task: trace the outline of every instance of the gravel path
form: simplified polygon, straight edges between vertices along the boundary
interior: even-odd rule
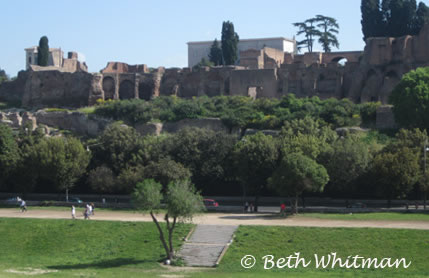
[[[179,254],[184,260],[187,266],[198,266],[211,267],[215,266],[224,249],[231,243],[233,235],[238,226],[228,225],[205,225],[199,224],[187,242],[185,242],[180,251]]]
[[[393,228],[429,230],[429,221],[402,221],[380,220],[337,220],[321,219],[302,217],[279,218],[269,214],[254,214],[232,213],[207,213],[193,218],[193,223],[197,224],[229,226],[246,225],[259,225],[282,226],[317,227],[349,227],[360,228],[364,227],[381,228]],[[27,212],[21,213],[18,208],[6,209],[0,209],[0,217],[35,218],[70,219],[71,215],[69,211],[41,210],[31,209],[31,206]],[[96,220],[129,221],[152,221],[149,215],[143,215],[139,213],[127,212],[118,212],[96,211],[96,215],[90,218]],[[84,218],[78,214],[79,220]]]

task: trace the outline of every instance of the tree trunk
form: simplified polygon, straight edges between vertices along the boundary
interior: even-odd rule
[[[172,238],[174,229],[175,227],[177,218],[175,216],[173,219],[173,223],[170,228],[169,226],[168,232],[169,230],[169,236],[168,241],[169,239],[170,256],[169,258],[170,260],[174,258],[174,251]]]
[[[424,204],[423,202],[424,206],[424,210],[426,210],[427,195],[427,191],[424,191],[424,195],[423,193],[424,197]]]
[[[259,198],[260,197],[259,195],[259,191],[255,197],[254,205],[253,208],[254,212],[258,212],[258,207],[259,203],[258,205]]]
[[[169,257],[171,256],[170,251],[165,240],[165,238],[162,230],[156,218],[153,213],[153,211],[150,211],[150,214],[154,222],[155,223],[160,235],[160,239],[166,252],[168,259],[172,259]]]
[[[66,202],[69,202],[69,198],[68,193],[69,189],[67,187],[66,190]]]
[[[298,198],[299,198],[298,194],[296,194],[295,199],[295,204],[294,206],[295,212],[293,213],[298,214]]]

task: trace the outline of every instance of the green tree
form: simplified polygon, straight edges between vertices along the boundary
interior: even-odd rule
[[[223,65],[223,59],[222,50],[218,43],[217,39],[215,39],[210,49],[209,56],[209,60],[216,66]]]
[[[361,6],[362,20],[361,20],[363,36],[364,41],[370,37],[378,37],[383,36],[383,17],[380,8],[380,0],[361,0]]]
[[[165,187],[170,183],[176,180],[185,180],[190,179],[191,175],[192,175],[190,171],[181,164],[174,161],[168,158],[163,158],[156,162],[150,162],[145,168],[145,172],[144,177],[148,179],[152,179],[151,178],[160,183]]]
[[[0,84],[5,81],[8,81],[9,80],[8,76],[5,71],[0,69]]]
[[[233,159],[237,177],[242,186],[243,196],[250,194],[255,194],[255,209],[257,212],[258,200],[259,196],[262,191],[267,185],[267,180],[272,174],[277,165],[279,155],[277,142],[270,136],[267,136],[260,132],[254,135],[246,136],[240,141],[236,145],[233,152]]]
[[[413,25],[411,33],[413,35],[418,35],[423,26],[429,22],[429,7],[428,7],[422,2],[420,2],[417,9],[415,18],[413,22]]]
[[[310,19],[305,20],[307,21],[301,22],[293,23],[293,26],[298,27],[298,29],[297,36],[304,35],[305,39],[297,42],[298,51],[299,51],[303,48],[307,48],[308,52],[311,53],[313,52],[313,45],[315,37],[319,36],[320,34],[315,25],[316,21],[315,17]]]
[[[237,59],[238,55],[238,46],[239,38],[238,34],[234,31],[234,26],[232,22],[228,21],[224,22],[223,21],[222,30],[221,45],[222,51],[222,55],[224,60],[224,64],[227,65],[234,65]]]
[[[206,129],[190,128],[186,128],[181,130],[164,141],[166,151],[172,159],[190,170],[192,174],[192,180],[199,190],[206,192],[211,192],[211,187],[217,186],[221,183],[224,183],[227,178],[227,171],[230,155],[237,139],[235,136],[229,135],[222,132],[216,132]]]
[[[336,19],[329,17],[321,15],[316,15],[315,20],[319,29],[319,31],[317,35],[319,37],[318,41],[322,46],[325,52],[325,53],[330,52],[331,52],[331,46],[334,47],[339,48],[339,43],[336,34],[338,34],[339,24],[338,24]]]
[[[207,60],[207,59],[203,57],[199,63],[195,65],[194,65],[192,69],[195,71],[201,69],[199,68],[208,67],[214,66],[214,63],[209,60]]]
[[[88,182],[90,186],[95,192],[100,193],[102,192],[107,193],[113,193],[115,189],[117,182],[116,177],[110,168],[106,167],[107,166],[102,165],[90,171],[88,177]]]
[[[122,193],[127,194],[131,194],[134,190],[137,184],[138,183],[144,179],[145,170],[143,166],[142,165],[139,165],[135,166],[129,166],[121,170],[120,174],[117,178],[117,189]]]
[[[414,128],[429,129],[429,105],[429,67],[424,68],[419,68],[404,75],[402,79],[392,92],[389,101],[393,106],[393,112],[397,123],[402,126],[408,128]]]
[[[372,170],[376,179],[378,191],[385,197],[387,198],[389,207],[393,198],[404,197],[408,194],[419,179],[420,168],[418,156],[410,149],[404,146],[403,148],[397,149],[393,152],[387,151],[383,151],[374,157]]]
[[[8,176],[15,168],[20,158],[20,154],[18,146],[13,136],[12,129],[4,124],[0,124],[0,185],[2,185]]]
[[[68,192],[74,186],[76,181],[84,174],[88,165],[90,158],[90,153],[86,151],[79,139],[71,138],[44,138],[32,149],[34,161],[38,162],[40,176],[52,182],[60,190],[65,190],[66,195],[66,199],[68,202]]]
[[[279,165],[270,178],[268,182],[269,186],[283,196],[295,196],[294,213],[298,213],[298,197],[305,191],[322,192],[329,179],[329,177],[325,168],[314,160],[300,153],[288,153],[281,161]]]
[[[166,222],[167,230],[167,238],[155,214],[155,213],[160,207],[163,196],[162,192],[162,185],[151,179],[147,179],[137,184],[137,185],[133,195],[133,202],[138,208],[149,211],[153,221],[155,223],[160,235],[160,239],[166,253],[167,259],[171,260],[174,259],[174,248],[172,238],[178,220],[192,219],[195,214],[204,210],[203,200],[201,195],[197,192],[195,190],[192,184],[187,180],[173,182],[169,184],[165,198],[167,211],[164,218]]]
[[[349,135],[342,138],[338,138],[332,145],[332,150],[326,154],[323,160],[326,163],[323,163],[328,172],[330,179],[330,185],[335,189],[341,191],[346,191],[350,192],[353,191],[356,179],[365,173],[371,160],[371,156],[369,152],[368,147],[360,138],[359,136],[353,135]]]
[[[38,55],[37,57],[39,66],[48,66],[49,60],[49,48],[48,39],[46,36],[42,36],[39,42],[38,51]]]
[[[135,129],[126,125],[117,122],[108,126],[93,144],[89,144],[89,147],[93,155],[92,165],[97,165],[96,166],[105,164],[108,168],[112,169],[115,175],[119,175],[122,170],[128,167],[134,167],[143,163],[147,154],[145,151],[142,137],[137,133]]]

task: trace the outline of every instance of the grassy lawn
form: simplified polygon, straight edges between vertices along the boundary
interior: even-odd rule
[[[344,228],[317,228],[242,226],[238,229],[235,239],[218,267],[213,269],[191,271],[180,269],[167,270],[158,264],[164,255],[157,231],[153,223],[100,221],[21,219],[12,219],[0,218],[0,277],[28,277],[28,273],[40,270],[53,272],[42,274],[48,277],[175,277],[167,275],[180,275],[178,277],[347,277],[429,277],[429,231],[392,229]],[[314,254],[327,255],[332,252],[337,252],[338,256],[345,259],[349,256],[359,255],[366,258],[405,258],[412,263],[408,269],[345,269],[339,268],[317,269],[314,264]],[[312,259],[313,263],[308,268],[263,270],[262,256],[272,255],[276,258],[289,256],[298,251],[308,261]],[[181,224],[176,231],[175,243],[178,247],[192,226]],[[253,269],[242,269],[240,262],[244,255],[252,255],[258,260]],[[27,272],[27,275],[20,273],[15,272]]]
[[[281,227],[243,226],[237,231],[235,240],[224,257],[216,272],[202,275],[196,273],[193,277],[283,277],[287,276],[294,277],[429,277],[429,231],[388,229],[372,229],[364,228],[360,229],[348,228],[313,228]],[[368,258],[405,258],[412,263],[408,269],[401,268],[397,269],[343,269],[339,268],[317,269],[314,262],[314,254],[327,255],[332,252],[337,252],[338,256],[345,259],[349,255],[354,256],[358,255]],[[276,258],[286,257],[295,253],[299,252],[307,261],[313,261],[307,268],[267,270],[263,269],[262,257],[266,255],[272,255]],[[246,255],[253,255],[258,261],[252,269],[243,269],[240,264],[241,258]]]
[[[429,221],[429,213],[406,213],[384,212],[376,213],[354,213],[348,214],[326,213],[306,213],[300,214],[296,217],[302,217],[323,219],[344,220],[378,220],[401,221]]]
[[[161,268],[158,261],[165,257],[155,225],[150,223],[70,220],[11,219],[0,218],[0,277],[28,277],[28,275],[12,273],[10,271],[25,271],[30,272],[39,269],[46,271],[58,271],[43,275],[51,277],[106,277],[123,277],[124,272],[129,277],[155,277],[154,272],[160,272]],[[174,241],[177,248],[182,244],[182,240],[190,230],[190,225],[180,224],[177,228],[177,232]]]

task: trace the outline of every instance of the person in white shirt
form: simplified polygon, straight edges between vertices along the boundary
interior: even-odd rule
[[[76,211],[75,212],[75,207],[76,206],[72,205],[71,213],[72,217],[72,219],[75,219],[75,215]]]
[[[27,211],[26,202],[23,200],[21,200],[21,206],[20,204],[21,212]]]

